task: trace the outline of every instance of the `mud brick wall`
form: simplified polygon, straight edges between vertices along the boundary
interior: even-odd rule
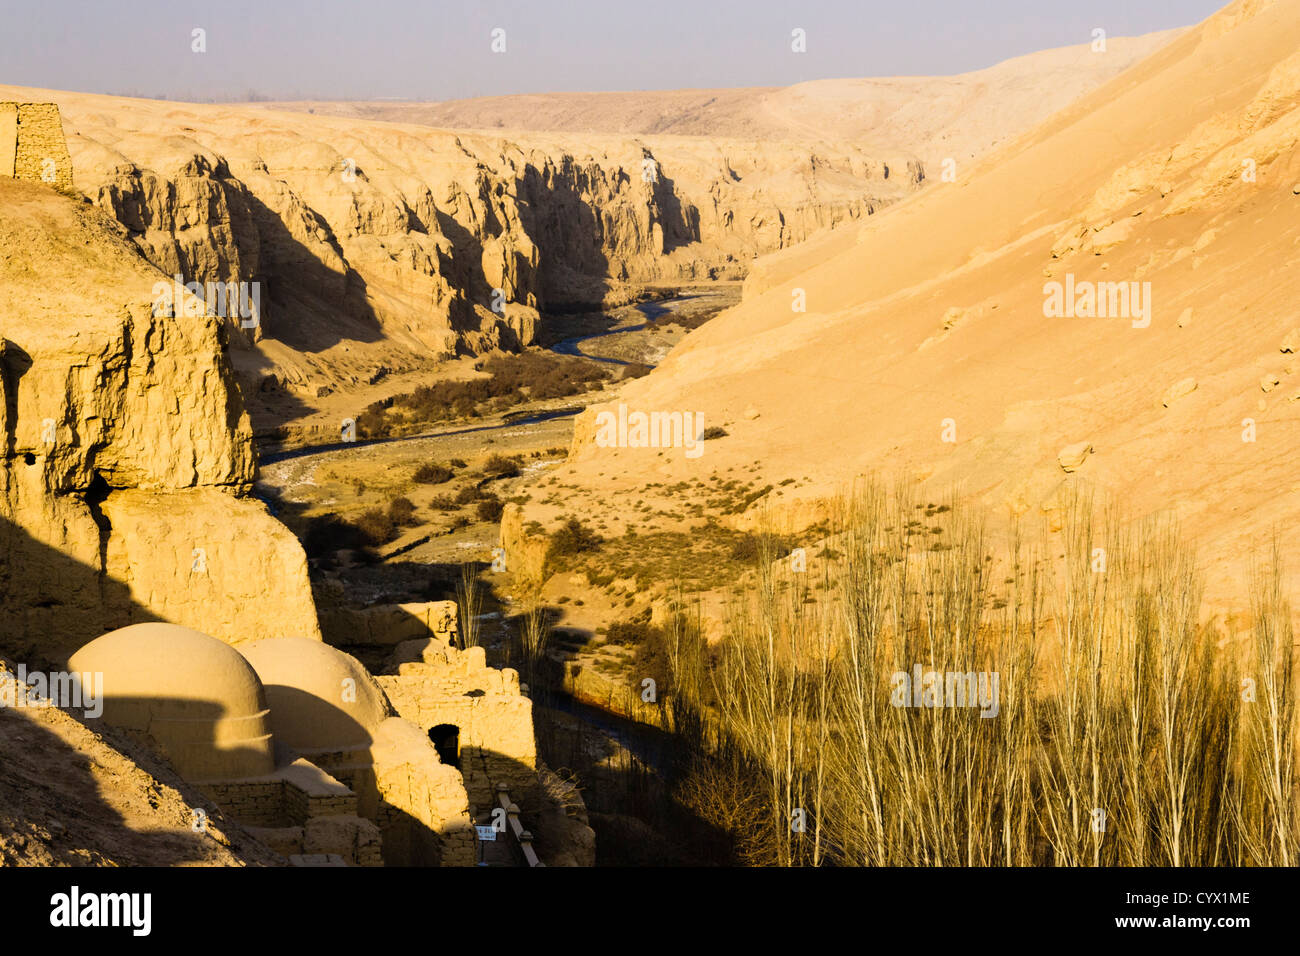
[[[356,795],[311,794],[296,786],[288,785],[284,789],[284,807],[286,816],[296,824],[304,824],[309,820],[316,817],[338,815],[355,815],[357,811]]]
[[[43,182],[56,188],[69,191],[73,190],[73,172],[58,106],[52,103],[22,103],[0,102],[0,174],[31,182]],[[12,169],[8,164],[12,155]]]
[[[235,781],[203,784],[200,788],[228,814],[240,822],[252,826],[273,828],[285,826],[289,821],[286,812],[284,786],[281,780],[250,782]],[[293,821],[301,823],[305,818]]]
[[[472,811],[492,806],[497,783],[506,783],[522,800],[536,788],[536,753],[532,717],[532,702],[521,694],[517,674],[513,669],[496,670],[485,665],[483,648],[474,647],[461,652],[449,647],[432,649],[424,660],[399,664],[396,673],[376,677],[400,715],[426,731],[440,724],[451,724],[459,729],[460,766]]]

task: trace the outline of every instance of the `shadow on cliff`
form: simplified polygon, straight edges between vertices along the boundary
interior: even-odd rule
[[[683,203],[672,179],[664,174],[661,169],[653,189],[654,202],[659,214],[658,221],[663,230],[664,238],[663,254],[668,255],[678,248],[700,241],[700,218],[698,209],[692,205]]]
[[[107,776],[100,760],[68,742],[75,739],[89,747],[107,745],[179,792],[189,807],[202,807],[214,820],[221,819],[216,807],[176,775],[167,763],[121,732],[73,710],[58,734],[50,720],[17,703],[0,707],[0,833],[13,848],[15,836],[23,837],[32,853],[39,853],[32,841],[44,846],[55,864],[86,865],[110,862],[131,865],[168,865],[213,860],[211,838],[182,828],[156,830],[132,828],[103,796],[101,788],[108,779],[125,788],[137,787],[136,778],[110,767]],[[127,585],[39,541],[13,522],[0,518],[0,652],[13,674],[21,664],[29,675],[66,669],[66,658],[84,644],[118,627],[161,619],[131,598]],[[139,790],[136,802],[142,809],[153,802],[149,793]],[[11,458],[11,468],[37,467]],[[95,742],[91,730],[103,739]]]
[[[631,275],[623,262],[610,258],[611,243],[625,239],[629,230],[636,235],[643,248],[615,250],[630,259],[635,254],[668,255],[675,249],[699,240],[699,210],[683,204],[673,181],[657,167],[646,221],[620,219],[620,214],[633,215],[628,206],[595,202],[585,176],[548,176],[530,163],[519,181],[519,193],[528,200],[519,204],[520,223],[538,247],[539,294],[542,310],[557,313],[579,312],[598,308],[616,283],[642,277]],[[657,224],[663,232],[663,250],[650,247],[650,235],[642,233],[643,227]],[[627,171],[617,169],[615,187],[620,190],[632,186]]]
[[[531,663],[519,644],[524,619],[520,615],[507,622],[513,631],[514,644],[495,666],[515,666],[529,688],[538,754],[560,777],[574,781],[583,796],[596,837],[596,866],[670,866],[737,865],[735,838],[695,812],[679,797],[692,774],[699,751],[697,743],[597,704],[577,698],[565,688],[574,656],[591,640],[591,635],[557,628],[563,610],[553,607],[544,609],[551,634],[545,655]]]
[[[691,751],[666,732],[574,698],[562,689],[571,640],[555,635],[550,653],[534,669],[527,666],[518,644],[519,618],[503,618],[509,607],[488,586],[480,616],[484,630],[480,636],[490,666],[515,668],[528,688],[538,757],[562,780],[570,781],[582,794],[596,838],[596,865],[727,865],[736,862],[731,836],[696,815],[675,798],[676,788],[689,768],[684,758]],[[325,642],[359,659],[373,673],[384,672],[392,662],[397,641],[386,645],[367,644],[348,630],[345,620],[325,613],[331,602],[354,609],[381,602],[391,608],[390,630],[413,638],[426,633],[423,621],[392,606],[405,601],[456,601],[462,565],[454,563],[381,562],[369,567],[348,568],[328,584],[318,572],[312,576]],[[567,852],[555,834],[563,825],[545,825],[543,804],[532,790],[512,787],[511,796],[521,807],[521,820],[539,838],[535,848],[544,862]],[[492,766],[490,784],[535,774],[506,755],[485,749],[482,754]],[[456,751],[453,726],[426,728],[446,763]],[[519,864],[518,845],[511,837],[508,862],[501,845],[485,849],[491,865]],[[496,803],[480,795],[474,823],[487,824]],[[557,623],[562,611],[551,607],[547,619]],[[489,567],[484,562],[469,562],[480,575]]]
[[[184,832],[131,830],[117,811],[100,797],[100,777],[93,772],[95,763],[23,708],[0,706],[0,827],[45,843],[42,833],[54,835],[48,850],[58,864],[82,865],[103,862],[76,850],[92,846],[116,863],[166,865],[207,859],[200,848],[203,835]],[[67,657],[84,644],[118,627],[161,619],[131,598],[127,585],[39,541],[13,522],[0,518],[0,651],[14,672],[21,663],[29,674],[64,669]],[[209,802],[201,800],[168,769],[145,767],[157,777],[160,773],[195,805],[215,810]],[[122,743],[113,729],[101,725],[93,728],[120,752]],[[40,467],[12,458],[11,468]]]
[[[200,808],[232,850],[255,862],[279,865],[284,861],[250,836],[195,785],[182,779],[158,746],[148,735],[111,726],[81,707],[63,711],[68,720],[41,716],[26,706],[0,706],[0,865],[6,849],[17,852],[14,862],[47,862],[62,865],[171,865],[221,862],[212,834],[188,829],[193,820],[179,818],[171,829],[132,827],[118,807],[130,806],[143,815],[158,804],[151,782],[132,774],[128,761],[179,793],[188,813]],[[67,670],[67,658],[96,637],[131,624],[165,620],[132,599],[127,585],[43,543],[11,521],[0,519],[0,653],[12,674],[22,665],[28,675]],[[395,808],[390,813],[396,827],[407,836],[385,849],[385,861],[396,865],[437,864],[439,848],[419,823]],[[160,709],[211,722],[212,733],[194,744],[216,744],[216,720],[229,714],[226,702],[207,698],[179,700],[161,696],[149,700]],[[268,705],[274,697],[283,706],[311,707],[319,717],[329,705],[296,689],[268,684]],[[364,738],[367,732],[347,714],[336,709],[323,715],[342,737]],[[105,798],[104,786],[116,786],[115,803]],[[277,766],[292,758],[287,750],[277,752]],[[13,468],[29,467],[20,459],[10,461]],[[116,754],[96,751],[105,746]]]
[[[368,344],[384,341],[383,325],[369,297],[366,280],[350,265],[339,241],[322,217],[315,217],[317,228],[324,233],[324,241],[346,268],[342,275],[324,265],[310,247],[294,236],[276,212],[265,205],[251,190],[245,189],[242,195],[257,226],[262,272],[253,278],[264,286],[261,335],[304,354],[319,354],[347,340]],[[243,346],[232,357],[255,431],[260,436],[275,436],[277,428],[315,412],[274,375],[274,364],[256,349]]]
[[[0,518],[0,653],[35,670],[61,667],[68,656],[81,646],[106,632],[132,624],[161,620],[157,615],[132,599],[128,585],[40,541],[14,522]],[[101,500],[98,481],[83,498],[97,522],[105,520],[97,507]],[[13,470],[42,467],[38,459],[28,463],[22,458],[11,459]],[[101,550],[108,533],[100,524]]]
[[[246,199],[257,226],[262,253],[263,281],[267,283],[266,297],[271,306],[262,327],[263,334],[299,351],[310,353],[321,352],[345,340],[372,343],[383,339],[382,323],[369,300],[365,281],[350,265],[340,243],[323,219],[316,217],[319,229],[325,233],[324,241],[346,267],[343,275],[329,268],[317,258],[313,250],[292,234],[279,215],[249,190]]]
[[[30,355],[14,343],[0,336],[0,387],[3,391],[3,401],[5,430],[3,456],[10,461],[16,457],[16,427],[18,419],[18,383],[34,364]]]

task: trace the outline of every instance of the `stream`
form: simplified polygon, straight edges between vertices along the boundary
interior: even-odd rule
[[[261,464],[270,464],[333,451],[348,450],[393,443],[445,437],[533,425],[561,418],[575,416],[582,411],[582,406],[571,406],[563,408],[506,417],[502,422],[409,435],[311,445],[299,448],[265,452],[260,455]],[[646,322],[568,338],[553,344],[549,350],[557,354],[581,358],[612,365],[625,366],[632,363],[619,359],[591,355],[581,350],[582,344],[591,340],[643,330],[687,301],[694,299],[694,295],[679,295],[665,300],[640,303],[634,307],[646,317]]]

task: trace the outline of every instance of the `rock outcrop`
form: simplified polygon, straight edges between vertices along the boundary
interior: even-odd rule
[[[159,619],[203,629],[231,643],[263,636],[267,629],[320,639],[303,554],[292,535],[250,495],[255,466],[249,425],[223,347],[223,328],[213,318],[155,316],[150,293],[160,276],[106,215],[42,186],[0,180],[0,378],[4,399],[0,406],[0,647],[19,661],[57,660],[114,626]]]

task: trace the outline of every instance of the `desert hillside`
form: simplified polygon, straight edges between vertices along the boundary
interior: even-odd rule
[[[1176,514],[1210,566],[1210,596],[1240,595],[1249,555],[1298,518],[1300,488],[1286,463],[1300,439],[1300,366],[1294,279],[1300,256],[1300,54],[1300,6],[1291,2],[1239,0],[1011,146],[853,230],[840,230],[760,261],[748,276],[743,304],[693,333],[651,375],[628,386],[619,399],[631,409],[698,412],[726,435],[707,441],[699,458],[647,448],[598,447],[594,409],[580,421],[566,474],[587,496],[525,508],[526,520],[591,510],[614,528],[626,522],[633,500],[671,501],[674,483],[736,472],[762,491],[733,523],[753,525],[765,512],[795,530],[814,523],[824,500],[866,473],[902,476],[935,502],[954,487],[1007,517],[1057,509],[1064,487],[1077,482],[1114,501],[1127,516]],[[1129,307],[1102,318],[1078,296],[1091,283],[1139,284]],[[1294,568],[1300,545],[1284,535],[1283,547]],[[1051,304],[1069,289],[1076,300],[1062,311]]]
[[[1134,38],[1108,38],[1104,54],[1084,45],[1041,51],[1004,61],[986,69],[952,76],[863,78],[819,80],[775,88],[526,94],[424,103],[362,102],[291,102],[267,104],[268,108],[459,129],[504,129],[577,133],[613,133],[638,136],[681,135],[768,141],[856,143],[867,149],[906,153],[920,159],[928,171],[948,157],[963,163],[1028,129],[1152,53],[1182,31],[1170,30]]]

